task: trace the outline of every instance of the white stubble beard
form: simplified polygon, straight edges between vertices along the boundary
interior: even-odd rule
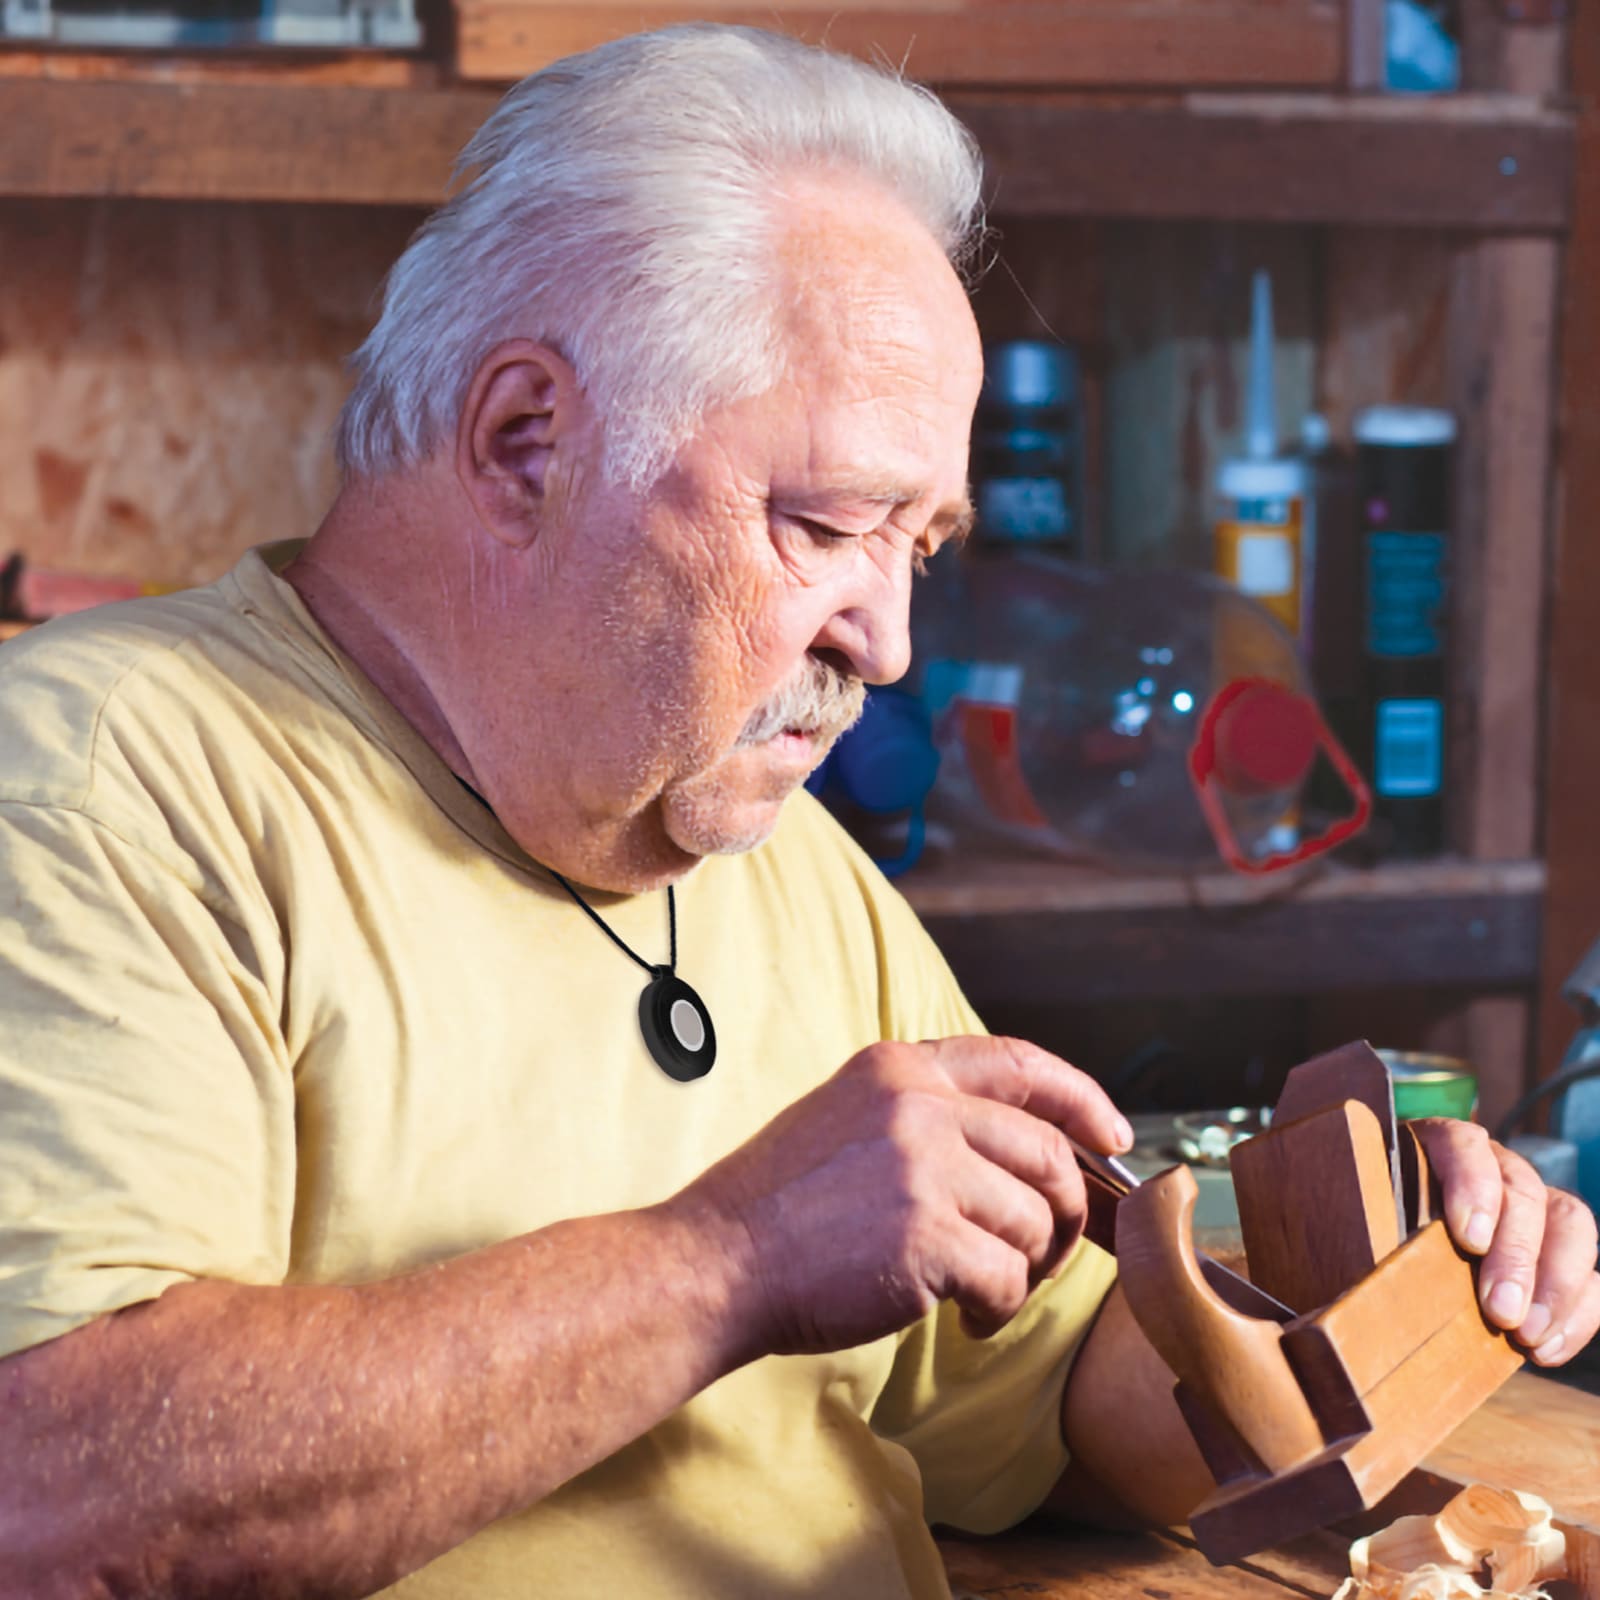
[[[743,853],[763,844],[775,829],[784,802],[799,784],[787,775],[773,780],[765,793],[752,797],[747,788],[751,776],[740,769],[761,758],[762,746],[789,730],[808,731],[814,739],[814,769],[861,715],[866,696],[865,684],[815,657],[808,657],[798,673],[756,709],[747,721],[732,752],[713,769],[676,787],[663,797],[663,818],[668,834],[679,847],[696,856]]]

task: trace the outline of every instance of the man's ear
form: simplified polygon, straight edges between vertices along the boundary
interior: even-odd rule
[[[582,405],[582,392],[571,364],[549,347],[527,340],[510,340],[493,348],[475,371],[459,420],[456,438],[456,474],[485,529],[508,546],[519,549],[531,543],[538,530],[556,445],[565,437],[569,447]]]

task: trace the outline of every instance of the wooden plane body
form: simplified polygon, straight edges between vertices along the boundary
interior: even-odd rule
[[[1197,1259],[1191,1242],[1196,1180],[1180,1166],[1134,1188],[1116,1208],[1115,1241],[1124,1292],[1141,1327],[1178,1379],[1175,1396],[1219,1487],[1190,1518],[1196,1540],[1213,1562],[1227,1562],[1373,1507],[1523,1363],[1521,1353],[1480,1313],[1474,1260],[1457,1249],[1434,1210],[1424,1153],[1406,1128],[1396,1129],[1385,1068],[1365,1045],[1346,1047],[1292,1073],[1271,1130],[1237,1147],[1232,1162],[1252,1295],[1241,1293]]]

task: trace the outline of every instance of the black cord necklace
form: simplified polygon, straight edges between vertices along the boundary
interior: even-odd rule
[[[567,879],[550,867],[545,868],[610,940],[651,977],[639,999],[638,1014],[642,1034],[654,1060],[671,1078],[689,1082],[706,1074],[714,1064],[716,1049],[715,1034],[709,1010],[694,989],[676,974],[677,952],[675,901],[672,885],[667,886],[670,948],[669,963],[653,967],[624,942]]]
[[[584,899],[574,885],[552,867],[543,867],[596,925],[625,954],[651,976],[640,996],[638,1014],[643,1038],[655,1062],[671,1077],[684,1083],[706,1075],[715,1064],[716,1036],[708,1008],[691,986],[676,975],[677,951],[675,900],[672,885],[667,886],[670,943],[668,964],[653,966],[636,953]],[[457,779],[493,815],[487,800],[463,779]]]

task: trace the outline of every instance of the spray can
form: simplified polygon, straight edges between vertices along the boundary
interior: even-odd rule
[[[1355,420],[1363,543],[1363,622],[1367,723],[1365,743],[1375,794],[1375,815],[1385,826],[1391,854],[1405,858],[1441,852],[1445,841],[1445,746],[1448,715],[1446,678],[1451,491],[1456,423],[1450,412],[1403,406],[1380,406],[1361,412]]]
[[[1273,319],[1270,275],[1260,270],[1253,277],[1250,357],[1245,452],[1222,461],[1216,477],[1215,572],[1265,607],[1296,637],[1302,624],[1303,532],[1308,473],[1303,457],[1279,453],[1276,430],[1273,373]]]
[[[1064,346],[1036,340],[1016,340],[986,347],[985,378],[975,422],[972,456],[979,542],[1014,551],[1025,546],[1071,556],[1081,550],[1082,433],[1080,419],[1081,389],[1076,355]]]

